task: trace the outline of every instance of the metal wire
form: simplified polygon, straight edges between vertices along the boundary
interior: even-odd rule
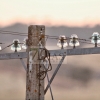
[[[45,71],[40,71],[37,75],[40,80],[42,80],[46,77],[47,73],[47,72],[52,70],[52,66],[50,60],[50,54],[48,50],[44,48],[43,48],[40,53],[41,56],[43,52],[44,53],[45,51],[45,57],[44,57],[38,60],[43,60],[44,63],[44,61],[47,57],[48,63],[49,61],[48,68],[46,68],[44,64],[42,64],[44,67],[43,66],[44,70]],[[42,75],[42,79],[41,77]],[[41,65],[40,64],[40,66],[41,66]]]
[[[8,31],[0,30],[0,34],[6,35],[4,34],[15,35],[24,36],[28,36],[28,33],[17,32],[13,31]],[[44,36],[46,39],[45,41],[49,40],[48,39],[53,39],[57,40],[61,39],[57,36],[44,35]],[[90,40],[78,38],[75,38],[80,41],[78,42],[89,44],[93,44],[89,42],[91,41]],[[66,41],[67,40],[73,39],[74,38],[66,37]],[[38,37],[42,35],[41,34],[37,36],[35,34],[34,37]],[[1,51],[5,49],[6,48],[8,47],[6,47],[1,50]],[[100,46],[99,44],[98,46]]]
[[[0,50],[0,52],[4,50],[14,44],[15,43],[11,43],[11,44],[7,46]],[[17,43],[20,44],[24,44],[22,43]]]
[[[62,63],[66,56],[65,54],[64,57],[63,55],[58,65],[51,78],[44,92],[45,95],[47,91],[50,86],[50,85],[52,82],[58,71]]]
[[[23,34],[28,34],[28,33],[16,32],[12,31],[8,31],[0,30],[0,32],[5,32],[9,34],[10,32],[10,34],[14,33]]]
[[[5,34],[14,35],[24,36],[28,36],[29,35],[24,35],[18,34],[8,33],[0,32],[0,34],[7,35]]]
[[[0,50],[0,52],[11,46],[13,43],[9,45]]]
[[[28,36],[28,33],[16,32],[12,31],[8,31],[0,30],[0,34],[6,34],[15,35],[24,36]],[[59,37],[57,36],[43,35],[49,39],[59,39]],[[89,40],[78,38],[77,37],[78,40],[89,41]],[[67,41],[69,39],[71,39],[73,38],[66,37]],[[35,35],[34,35],[34,37],[39,37]],[[18,34],[13,34],[16,33]]]

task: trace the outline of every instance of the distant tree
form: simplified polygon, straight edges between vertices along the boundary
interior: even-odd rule
[[[88,68],[76,68],[76,67],[70,70],[70,77],[74,79],[82,82],[85,83],[89,82],[91,80],[93,72],[92,74],[92,71]]]

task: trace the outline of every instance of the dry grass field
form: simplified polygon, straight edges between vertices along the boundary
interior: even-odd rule
[[[100,79],[99,81],[95,80],[93,80],[90,82],[89,82],[87,86],[85,86],[82,84],[78,82],[73,81],[75,82],[73,82],[70,78],[69,80],[62,78],[60,82],[59,81],[58,79],[55,80],[52,85],[52,89],[55,100],[100,100]],[[21,75],[17,76],[16,77],[16,78],[11,75],[5,74],[5,77],[3,73],[1,74],[0,72],[0,100],[25,100],[25,80]],[[51,100],[50,94],[49,90],[46,95],[45,100]]]
[[[100,69],[99,65],[100,65],[99,59],[99,55],[91,55],[87,56],[74,56],[66,58],[65,60],[67,63],[68,64],[63,64],[54,80],[52,84],[52,89],[54,97],[55,100],[100,100]],[[24,69],[21,64],[19,60],[7,60],[6,62],[4,61],[0,61],[0,100],[25,100],[26,84],[26,74]],[[45,97],[45,100],[51,100],[50,92],[48,91]],[[56,67],[56,65],[53,65],[53,69],[52,72],[49,73],[50,78],[53,72]],[[47,81],[46,80],[45,87],[47,83]],[[79,58],[81,59],[78,59]]]

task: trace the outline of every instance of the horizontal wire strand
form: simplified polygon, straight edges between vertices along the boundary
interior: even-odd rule
[[[2,35],[6,34],[13,35],[25,36],[28,36],[28,33],[17,32],[13,31],[8,31],[0,30],[0,34],[4,34]],[[60,40],[60,37],[58,36],[56,36],[44,35],[46,39],[47,42],[47,39],[53,39],[58,40],[56,39]],[[76,39],[80,41],[78,42],[89,44],[93,44],[89,42],[91,41],[90,40],[78,38]],[[64,40],[69,40],[74,38],[72,38],[68,37],[64,37],[67,38]],[[32,36],[37,37],[42,36],[40,35],[38,36],[34,35]],[[3,44],[2,42],[1,44]],[[15,33],[16,33],[16,34],[15,35]],[[99,46],[99,45],[98,44],[98,46]]]

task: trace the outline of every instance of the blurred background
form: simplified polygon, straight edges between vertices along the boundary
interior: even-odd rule
[[[45,34],[48,35],[55,36],[64,35],[68,37],[69,37],[73,34],[77,34],[79,38],[85,39],[89,39],[93,33],[94,32],[99,32],[100,34],[100,15],[99,11],[100,7],[100,1],[98,0],[62,0],[49,0],[51,1],[43,0],[42,1],[36,0],[8,0],[0,0],[0,30],[19,32],[24,33],[28,33],[28,26],[31,25],[41,25],[41,24],[46,26]],[[55,100],[100,100],[100,63],[99,58],[100,60],[100,56],[99,54],[97,55],[86,55],[66,56],[66,58],[55,78],[52,84],[52,89],[54,97]],[[20,61],[21,60],[1,60],[0,63],[0,100],[25,100],[26,84],[26,73]],[[0,34],[0,42],[6,43],[0,46],[3,48],[8,45],[12,43],[13,39],[19,39],[21,43],[25,37],[26,36],[20,36]],[[47,49],[51,50],[54,49],[59,49],[56,44],[57,44],[57,40],[52,40],[48,39],[46,45]],[[81,43],[81,44],[78,48],[82,48],[93,47],[95,46],[91,44]],[[49,77],[51,77],[57,65],[52,62],[53,64],[53,70],[49,73]],[[4,53],[9,53],[11,52],[10,47],[0,52],[1,54]],[[48,91],[45,97],[45,100],[51,100],[50,92]],[[47,84],[47,82],[45,78],[45,87]],[[69,49],[73,48],[68,46],[67,48]],[[57,58],[53,59],[57,62]],[[25,63],[27,63],[26,60],[25,58]]]

